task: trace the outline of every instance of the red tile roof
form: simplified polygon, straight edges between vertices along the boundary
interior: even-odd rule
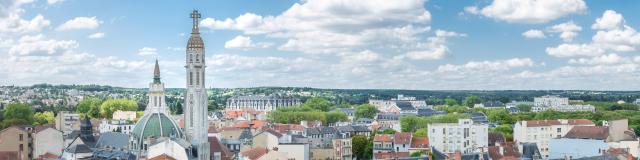
[[[392,142],[393,140],[392,134],[376,134],[374,138],[374,142]]]
[[[36,158],[33,160],[40,160],[51,159],[58,158],[59,156],[55,154],[48,152],[44,153],[46,154],[40,155]]]
[[[410,144],[412,139],[412,133],[410,132],[397,132],[399,133],[395,133],[393,137],[395,145],[396,144]]]
[[[241,152],[240,154],[245,157],[249,158],[251,160],[256,160],[263,156],[264,155],[269,151],[265,148],[257,147],[259,148],[255,148]]]
[[[266,128],[265,130],[264,128],[264,132],[267,132],[274,135],[275,136],[279,138],[283,136],[284,135],[270,128]]]
[[[148,160],[176,160],[176,159],[172,157],[165,154],[160,155],[155,157],[153,157]]]
[[[261,128],[264,124],[265,126],[265,122],[260,120],[255,120],[251,121],[240,121],[235,123],[233,127],[238,128],[246,128],[250,125],[248,124],[253,124],[252,128],[254,129]]]
[[[517,147],[512,143],[507,142],[509,143],[502,143],[498,145],[500,146],[489,146],[488,149],[488,153],[491,159],[496,160],[518,160],[521,155],[519,152]],[[501,152],[501,148],[502,150],[502,155]]]
[[[608,127],[598,126],[575,126],[563,137],[565,138],[578,139],[597,139],[602,140],[606,139],[609,135],[608,131]]]
[[[211,158],[216,152],[220,152],[222,160],[231,160],[233,156],[233,153],[215,137],[210,137],[209,136],[208,141],[210,145],[210,150]]]
[[[429,141],[428,137],[413,137],[413,139],[411,143],[411,148],[429,148]]]
[[[389,152],[387,153],[375,153],[374,155],[375,159],[382,159],[389,160],[402,158],[406,157],[410,157],[410,153],[408,152]]]

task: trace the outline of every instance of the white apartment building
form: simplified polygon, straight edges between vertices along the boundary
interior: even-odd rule
[[[55,129],[56,129],[63,132],[63,135],[67,135],[75,130],[80,130],[80,115],[76,113],[71,113],[67,111],[62,111],[58,113],[58,114],[55,118]]]
[[[534,99],[534,107],[543,107],[558,106],[569,105],[569,99],[565,97],[563,97],[547,95],[548,96],[536,97]]]
[[[471,119],[461,119],[456,123],[433,123],[428,125],[429,131],[428,137],[430,146],[435,148],[444,153],[453,153],[460,150],[463,154],[474,153],[479,153],[483,151],[487,152],[488,142],[488,126],[485,124],[474,124]]]
[[[427,105],[425,101],[423,100],[418,100],[414,97],[410,97],[402,95],[398,95],[397,98],[393,98],[390,100],[369,100],[369,104],[373,105],[374,106],[379,110],[383,112],[388,112],[397,106],[397,102],[409,102],[413,108],[418,109],[431,109],[431,107]]]
[[[587,111],[594,112],[596,108],[592,105],[573,105],[569,104],[569,99],[565,97],[554,96],[550,96],[548,95],[546,96],[538,97],[534,98],[534,105],[531,110],[533,112],[540,112],[548,110],[553,110],[561,112],[566,112]]]
[[[126,134],[130,134],[133,130],[135,125],[134,123],[130,123],[125,120],[114,120],[108,121],[110,120],[103,119],[100,124],[99,129],[99,131],[100,133],[111,132],[118,130],[120,130],[120,132]]]
[[[112,119],[117,120],[135,120],[137,117],[137,115],[135,111],[128,111],[116,110],[112,115]]]
[[[539,120],[523,121],[519,121],[515,123],[513,136],[514,140],[518,145],[518,149],[522,149],[522,143],[536,143],[542,157],[545,158],[549,156],[549,141],[554,138],[560,138],[564,136],[575,126],[596,126],[593,122],[587,119],[560,119],[556,120]]]

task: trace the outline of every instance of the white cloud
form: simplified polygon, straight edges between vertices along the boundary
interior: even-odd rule
[[[9,50],[9,55],[23,55],[21,56],[27,55],[50,54],[61,53],[71,49],[77,48],[80,45],[76,41],[72,40],[64,41],[60,41],[51,39],[47,39],[42,35],[37,35],[35,36],[24,36],[20,38],[17,42],[17,44],[13,44]]]
[[[63,25],[58,26],[56,30],[61,31],[71,30],[84,29],[93,29],[98,28],[102,21],[99,21],[95,16],[93,17],[77,17],[73,19],[69,20],[62,24]]]
[[[230,40],[226,42],[225,43],[224,47],[227,48],[240,48],[245,49],[254,47],[254,45],[250,37],[247,37],[239,35]]]
[[[63,2],[65,0],[47,0],[47,3],[50,5],[58,4]]]
[[[96,32],[96,33],[89,35],[88,38],[93,39],[99,39],[104,37],[105,35],[105,33],[101,32]]]
[[[625,22],[625,21],[622,15],[612,10],[606,10],[600,18],[596,19],[596,22],[592,25],[592,29],[612,30],[615,29],[622,27]]]
[[[500,70],[509,70],[513,68],[524,67],[531,67],[535,65],[535,62],[529,58],[513,58],[505,60],[487,61],[470,61],[465,64],[461,65],[456,65],[448,64],[439,66],[437,70],[439,72],[451,72],[470,71],[489,70],[493,71]]]
[[[42,15],[36,15],[33,19],[29,20],[22,19],[19,13],[10,13],[8,17],[4,18],[0,18],[0,33],[19,33],[17,34],[28,33],[38,32],[40,31],[44,28],[49,26],[50,25],[50,21],[45,19]]]
[[[448,46],[446,45],[448,37],[464,37],[467,35],[459,33],[440,30],[436,30],[435,36],[427,38],[427,43],[418,43],[414,50],[412,50],[403,55],[397,56],[394,58],[398,59],[402,59],[407,58],[413,60],[436,60],[443,59],[450,51]]]
[[[572,57],[591,56],[597,56],[602,54],[605,53],[605,50],[597,46],[589,44],[560,44],[559,46],[555,47],[550,47],[546,48],[546,52],[550,55],[557,57]]]
[[[615,64],[620,63],[626,60],[616,54],[609,54],[607,55],[603,55],[590,58],[584,58],[574,59],[570,59],[569,62],[571,64],[581,64],[596,65],[600,65]]]
[[[532,30],[527,30],[527,31],[522,33],[523,36],[527,38],[545,38],[545,35],[543,31],[539,30],[530,29]]]
[[[586,3],[582,0],[494,0],[491,4],[481,9],[465,9],[466,12],[474,14],[480,14],[484,16],[512,23],[544,23],[572,14],[577,14],[585,12],[587,9]]]
[[[144,47],[138,50],[138,55],[153,55],[157,54],[157,50],[156,48]]]
[[[570,22],[567,22],[555,25],[548,28],[549,31],[551,32],[560,33],[560,37],[566,42],[571,42],[578,34],[577,32],[581,31],[582,29],[583,28],[577,25],[572,21],[568,21]]]

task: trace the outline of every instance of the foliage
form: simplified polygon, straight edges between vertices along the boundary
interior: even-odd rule
[[[469,96],[464,100],[464,104],[463,105],[471,108],[471,106],[472,108],[475,104],[483,102],[482,101],[482,99],[480,97],[476,96]]]
[[[493,122],[497,124],[514,124],[515,122],[511,115],[510,114],[506,109],[489,109],[484,113],[486,114],[489,121]]]
[[[325,116],[325,119],[323,120],[323,124],[333,124],[337,122],[343,122],[348,120],[348,116],[345,113],[341,112],[324,112]]]
[[[428,135],[428,129],[426,128],[419,128],[421,129],[417,129],[414,133],[414,136],[419,137],[427,137]]]
[[[397,132],[393,129],[388,128],[381,131],[378,131],[379,134],[393,134]]]
[[[517,108],[522,112],[530,112],[532,107],[532,105],[524,104],[519,104],[515,106],[517,107],[515,108]]]
[[[297,124],[301,121],[308,121],[319,120],[323,122],[323,124],[330,124],[342,121],[347,121],[348,117],[345,113],[341,112],[323,112],[318,110],[314,110],[306,106],[300,107],[292,107],[280,108],[274,111],[268,112],[268,118],[272,121],[276,123]]]
[[[37,125],[51,124],[55,123],[55,118],[54,113],[49,111],[44,111],[46,112],[38,112],[34,114],[34,123],[32,124]]]
[[[101,101],[99,99],[92,97],[88,97],[90,98],[85,98],[79,102],[77,106],[76,107],[76,112],[79,113],[85,114],[89,113],[90,110],[95,107],[99,107],[101,105]]]
[[[446,111],[448,113],[460,113],[465,112],[469,109],[468,108],[464,106],[454,105],[456,106],[452,106],[440,105],[442,106],[437,106],[434,108],[435,110]]]
[[[507,141],[513,141],[513,129],[511,125],[509,124],[505,124],[501,125],[496,127],[497,128],[490,129],[490,132],[496,133],[500,133],[500,134],[504,135]]]
[[[34,112],[32,108],[26,104],[20,103],[16,103],[14,104],[10,104],[4,109],[3,116],[3,120],[2,124],[3,128],[6,127],[13,125],[25,125],[32,124],[34,121]]]
[[[128,111],[136,111],[137,109],[137,104],[135,101],[127,99],[111,99],[104,101],[101,105],[99,110],[101,118],[106,118],[111,119],[112,117],[113,112],[117,110]]]
[[[359,159],[365,159],[366,156],[365,155],[366,149],[369,142],[368,138],[365,136],[360,135],[356,135],[352,137],[352,149],[353,155],[354,155]]]
[[[379,111],[373,106],[369,104],[362,104],[364,105],[360,105],[355,108],[355,119],[364,118],[374,118],[374,117]]]
[[[326,112],[330,110],[331,108],[331,103],[327,100],[323,98],[317,97],[312,97],[314,98],[307,99],[303,105],[303,106],[315,109]]]
[[[444,100],[444,104],[448,106],[454,106],[458,105],[458,101],[455,99],[451,98],[447,98],[445,99]]]
[[[414,152],[410,154],[410,157],[422,157],[422,155],[426,154],[421,151],[418,152]]]
[[[423,128],[427,128],[428,124],[433,123],[455,123],[459,120],[457,119],[469,118],[469,115],[465,114],[449,114],[445,115],[433,116],[428,117],[406,116],[401,117],[400,120],[401,130],[404,132],[414,132],[418,129]]]

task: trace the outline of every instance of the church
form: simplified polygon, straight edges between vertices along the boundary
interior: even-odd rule
[[[186,49],[185,61],[186,77],[187,81],[186,86],[184,114],[185,123],[184,130],[180,128],[178,124],[171,116],[165,101],[165,88],[160,77],[160,69],[157,59],[154,68],[153,80],[149,85],[148,97],[149,101],[143,116],[135,125],[129,141],[129,147],[137,159],[186,159],[209,160],[210,155],[209,144],[207,134],[208,127],[207,110],[207,93],[205,87],[205,52],[204,43],[200,35],[198,23],[201,16],[196,9],[190,14],[193,20],[192,31]]]

